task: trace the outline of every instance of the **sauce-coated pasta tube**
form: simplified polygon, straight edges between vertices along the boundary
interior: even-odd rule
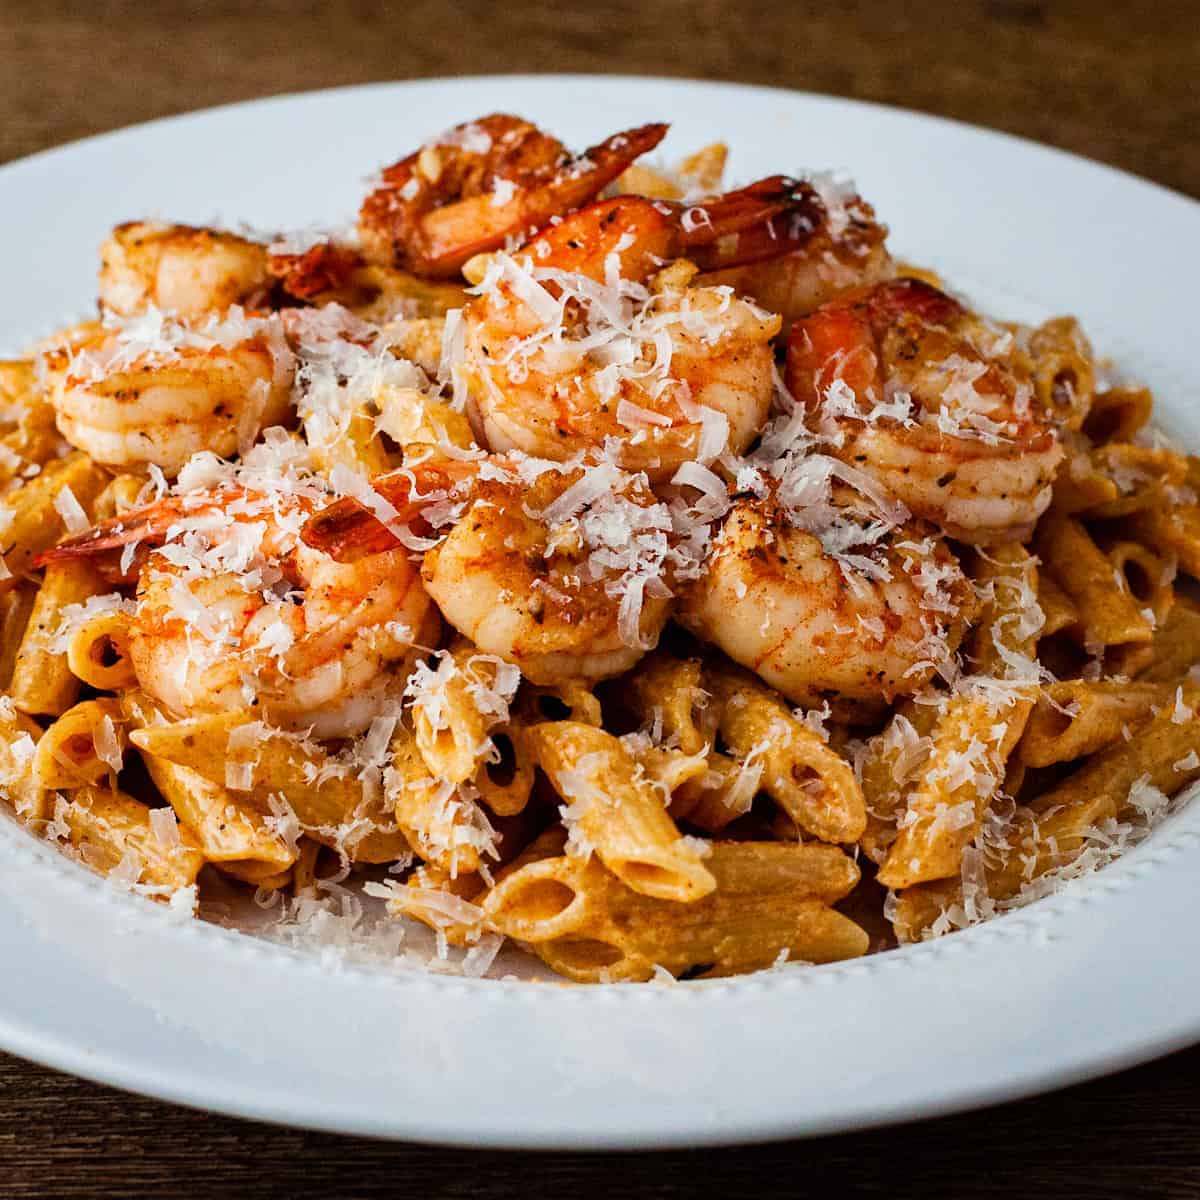
[[[800,722],[781,698],[748,671],[716,663],[706,670],[705,680],[720,708],[719,730],[730,751],[744,763],[757,756],[765,764],[760,785],[798,825],[823,841],[849,843],[856,841],[866,828],[866,813],[862,791],[849,764],[808,727]]]
[[[1017,747],[1017,757],[1028,766],[1044,767],[1092,754],[1122,737],[1123,732],[1141,723],[1156,709],[1174,702],[1175,685],[1171,683],[1066,680],[1046,685]]]
[[[136,682],[136,674],[132,663],[128,614],[120,611],[108,611],[97,615],[75,626],[69,634],[66,651],[66,661],[69,669],[76,678],[98,690],[117,691],[132,687]]]
[[[395,726],[390,745],[390,764],[386,779],[386,795],[398,827],[414,852],[427,862],[442,868],[452,875],[477,872],[487,857],[495,857],[495,831],[475,801],[475,788],[436,777],[430,770],[412,731],[402,723]]]
[[[290,808],[306,833],[322,843],[342,849],[354,862],[391,862],[407,853],[408,845],[390,813],[385,813],[381,794],[367,789],[356,772],[337,763],[325,750],[307,740],[255,721],[250,713],[235,711],[133,730],[131,740],[140,750],[192,769],[232,791],[252,792],[268,802],[275,796]]]
[[[1085,643],[1097,646],[1149,642],[1153,634],[1152,626],[1116,575],[1113,566],[1080,522],[1070,517],[1053,516],[1044,520],[1039,527],[1035,543],[1036,550],[1046,568],[1078,608]]]
[[[79,604],[109,589],[95,569],[85,560],[67,560],[47,566],[15,661],[10,691],[18,708],[31,714],[59,716],[75,703],[80,693],[80,681],[70,670],[66,650],[57,646],[61,623],[61,610],[67,606]]]
[[[259,808],[246,793],[234,793],[191,769],[140,749],[139,753],[151,779],[163,797],[172,807],[181,823],[192,831],[207,861],[218,863],[241,863],[250,869],[241,872],[240,877],[277,875],[291,866],[296,858],[295,850],[277,830],[278,821],[266,806]],[[163,719],[159,710],[147,697],[131,691],[122,698],[122,710],[133,729],[139,729]]]
[[[107,480],[107,475],[84,454],[76,452],[48,464],[36,477],[0,499],[0,551],[8,578],[0,580],[0,591],[12,585],[12,580],[28,572],[35,556],[58,541],[66,528],[61,510],[70,511],[71,501],[85,515]]]
[[[553,722],[531,727],[528,734],[541,767],[567,805],[563,811],[573,846],[585,852],[594,851],[606,867],[637,892],[669,901],[692,902],[707,894],[716,884],[702,861],[704,846],[682,836],[666,811],[664,798],[641,771],[635,758],[616,737],[592,726],[574,722]]]
[[[1177,597],[1166,618],[1156,630],[1150,648],[1151,654],[1137,672],[1138,681],[1161,682],[1180,680],[1200,659],[1200,607],[1183,595]]]
[[[709,705],[709,695],[703,685],[703,668],[700,659],[679,659],[659,650],[645,658],[630,676],[627,700],[645,726],[655,730],[659,739],[678,746],[685,754],[697,754],[712,744],[715,733],[717,708]]]
[[[48,817],[48,794],[33,773],[33,761],[36,754],[36,744],[42,735],[42,729],[32,719],[15,709],[9,696],[0,696],[0,798],[12,807],[18,818],[24,821],[41,821]]]
[[[77,703],[56,720],[45,732],[39,742],[33,765],[35,777],[41,786],[47,789],[68,789],[97,785],[107,776],[115,776],[120,770],[128,741],[124,717],[119,702],[110,696]]]
[[[1134,786],[1151,786],[1170,797],[1200,777],[1200,719],[1192,705],[1200,705],[1200,689],[1192,686],[1180,690],[1178,701],[1136,729],[1128,742],[1122,740],[1092,757],[1064,782],[1015,814],[1000,846],[991,848],[981,861],[981,877],[974,885],[984,893],[972,901],[1010,902],[1030,882],[1074,860],[1086,843],[1087,836],[1109,820],[1128,816]],[[949,880],[907,888],[897,896],[893,924],[901,941],[914,941],[937,929],[937,924],[947,913],[963,911],[964,891],[962,880]]]
[[[9,690],[18,652],[30,619],[36,598],[36,590],[29,586],[20,586],[0,595],[0,692]]]
[[[1182,570],[1194,578],[1200,578],[1200,504],[1186,503],[1169,507],[1147,508],[1141,510],[1122,523],[1128,535],[1149,546],[1161,555],[1174,557]]]
[[[193,885],[205,859],[189,830],[178,826],[170,809],[153,810],[125,793],[98,788],[84,788],[71,793],[69,801],[56,807],[55,822],[65,825],[69,842],[79,853],[84,862],[103,876],[118,872],[131,883],[172,891]],[[154,814],[167,814],[165,821]]]
[[[725,975],[766,968],[786,955],[795,960],[823,962],[858,956],[867,950],[868,937],[857,925],[828,906],[847,895],[858,880],[858,869],[841,850],[831,845],[715,842],[709,861],[717,888],[700,900],[686,904],[651,898],[633,891],[593,859],[551,858],[523,867],[498,884],[482,903],[492,927],[526,944],[555,970],[580,982],[645,980],[660,966],[673,974]]]

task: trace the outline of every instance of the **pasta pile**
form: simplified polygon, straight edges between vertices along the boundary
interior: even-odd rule
[[[709,146],[672,170],[638,163],[667,127],[630,129],[578,155],[519,118],[495,115],[453,129],[381,173],[352,232],[273,239],[143,222],[117,227],[102,249],[99,317],[0,365],[0,795],[24,827],[118,884],[187,912],[214,915],[234,892],[275,910],[282,928],[343,918],[365,930],[361,893],[381,898],[397,954],[428,926],[435,968],[486,974],[506,938],[569,980],[592,983],[714,976],[845,959],[961,929],[1039,898],[1139,843],[1200,774],[1200,610],[1175,577],[1200,577],[1200,463],[1153,434],[1147,390],[1105,381],[1073,318],[1030,328],[987,320],[887,252],[884,228],[850,186],[829,176],[774,177],[719,196],[725,147]]]

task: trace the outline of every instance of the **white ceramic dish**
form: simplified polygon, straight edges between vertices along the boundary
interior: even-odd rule
[[[170,914],[117,891],[0,821],[0,1046],[52,1066],[186,1104],[324,1129],[461,1144],[520,1147],[640,1147],[729,1142],[839,1130],[985,1104],[1109,1071],[1200,1039],[1200,958],[1188,951],[1200,872],[1200,803],[1183,810],[1126,859],[1050,899],[962,935],[848,964],[681,986],[584,988],[441,978],[343,966]],[[805,166],[849,168],[888,225],[898,253],[937,268],[991,311],[1017,317],[1075,311],[1104,352],[1155,386],[1162,424],[1200,446],[1190,282],[1200,275],[1200,205],[1129,176],[1022,141],[914,114],[782,91],[638,79],[543,77],[415,82],[281,98],[162,121],[52,151],[0,169],[0,215],[8,286],[0,298],[0,350],[17,348],[89,307],[97,242],[112,223],[145,213],[201,222],[245,220],[264,229],[342,221],[355,210],[365,175],[433,131],[491,110],[513,110],[545,123],[573,146],[650,119],[673,121],[668,154],[720,137],[732,144],[732,180]]]

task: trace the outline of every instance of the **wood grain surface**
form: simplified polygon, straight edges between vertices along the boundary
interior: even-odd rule
[[[903,105],[1019,133],[1103,160],[1200,197],[1200,6],[1195,1],[1109,4],[1067,0],[844,0],[832,5],[783,0],[611,0],[589,3],[410,0],[398,5],[330,0],[318,4],[139,1],[0,0],[0,161],[123,124],[218,103],[287,91],[405,77],[507,71],[603,71],[664,74],[782,85]],[[808,1143],[637,1156],[471,1154],[310,1134],[197,1113],[130,1096],[0,1055],[0,1200],[47,1197],[428,1197],[864,1195],[895,1197],[1200,1197],[1200,1048],[1097,1082],[989,1111]],[[0,987],[20,986],[0,973]]]

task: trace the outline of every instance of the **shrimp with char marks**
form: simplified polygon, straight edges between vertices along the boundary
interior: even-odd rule
[[[668,129],[665,124],[650,124],[615,135],[573,157],[560,142],[528,122],[507,114],[494,114],[458,126],[382,172],[379,184],[366,198],[359,214],[359,232],[364,252],[370,260],[432,278],[454,278],[470,257],[503,246],[509,239],[526,237],[555,218],[592,200],[631,163],[659,143]]]
[[[441,622],[407,550],[391,550],[348,565],[301,542],[300,530],[326,495],[315,480],[307,485],[278,487],[230,482],[181,491],[108,521],[42,554],[41,563],[86,557],[114,582],[136,582],[136,596],[128,628],[130,656],[139,686],[178,717],[256,706],[271,723],[328,737],[348,736],[365,728],[396,697],[420,650],[436,641]]]
[[[916,279],[899,279],[846,295],[794,324],[788,343],[787,381],[795,400],[808,408],[833,455],[870,473],[915,514],[936,524],[951,536],[974,545],[1025,540],[1051,501],[1051,484],[1063,453],[1054,419],[1038,401],[1030,379],[1006,357],[1013,337],[976,316],[951,297]]]
[[[100,464],[116,467],[155,466],[173,476],[193,454],[206,449],[224,457],[250,445],[262,429],[280,423],[290,408],[295,361],[278,315],[253,316],[233,307],[223,317],[188,322],[152,309],[131,318],[110,318],[65,345],[52,346],[41,355],[45,381],[61,435]]]
[[[227,231],[139,220],[116,226],[102,246],[99,280],[99,298],[101,310],[128,317],[154,307],[186,320],[224,312],[233,305],[254,306],[264,301],[272,281],[267,269],[267,247]]]
[[[653,647],[669,615],[676,577],[699,568],[695,551],[676,530],[674,512],[650,491],[644,476],[624,472],[610,462],[562,464],[512,455],[468,460],[429,460],[373,479],[370,493],[332,506],[309,521],[303,536],[310,545],[342,556],[371,555],[401,542],[424,548],[422,579],[446,620],[481,650],[515,663],[532,683],[548,686],[579,679],[596,680],[625,672]]]
[[[944,541],[879,492],[843,484],[841,463],[815,454],[786,466],[780,479],[760,472],[752,490],[735,496],[721,527],[714,535],[702,575],[684,589],[677,616],[682,625],[764,679],[792,701],[810,708],[828,699],[841,719],[871,718],[896,697],[919,692],[939,668],[948,665],[974,607],[974,591]]]
[[[461,348],[447,357],[450,371],[462,387],[488,446],[499,451],[514,449],[559,461],[612,444],[622,467],[644,472],[656,483],[671,477],[682,463],[745,450],[766,420],[775,390],[772,342],[781,320],[723,287],[693,287],[694,267],[679,256],[716,262],[755,254],[786,236],[766,233],[771,221],[797,203],[784,180],[767,180],[709,203],[707,223],[692,225],[684,205],[623,196],[587,206],[538,236],[515,255],[494,254],[475,296],[463,311]]]

